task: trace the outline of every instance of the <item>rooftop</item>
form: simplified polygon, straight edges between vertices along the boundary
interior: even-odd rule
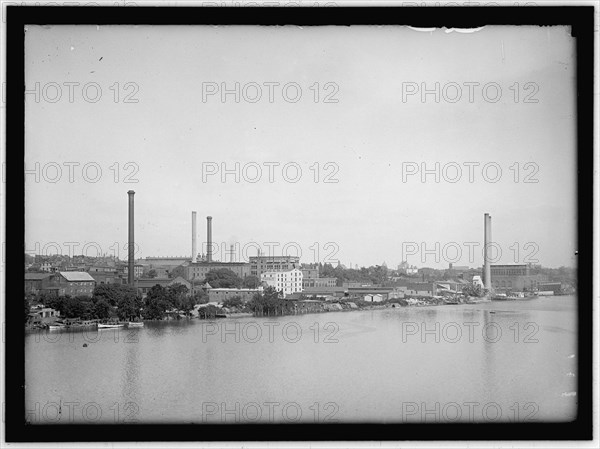
[[[25,273],[25,280],[40,280],[45,279],[53,275],[55,273],[51,273],[45,272],[47,273]]]
[[[61,270],[60,275],[70,282],[77,281],[82,281],[95,282],[94,278],[88,273],[87,272],[73,271],[62,271]]]

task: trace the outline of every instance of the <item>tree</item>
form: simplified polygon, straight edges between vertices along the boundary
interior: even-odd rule
[[[191,311],[193,310],[196,303],[195,302],[193,297],[189,295],[188,295],[183,298],[183,299],[180,305],[180,310],[184,311],[186,315],[190,315]]]
[[[143,313],[145,319],[162,320],[167,309],[171,306],[167,289],[157,284],[150,289],[146,297]]]
[[[157,276],[157,271],[154,269],[152,269],[148,271],[147,276],[150,278],[156,278]]]
[[[110,313],[111,307],[109,303],[104,299],[99,299],[94,305],[94,316],[99,319],[106,319],[110,317]]]
[[[192,297],[194,302],[194,304],[205,304],[209,302],[209,296],[206,292],[202,291],[196,291]]]
[[[207,282],[214,288],[240,288],[242,284],[242,279],[237,276],[234,272],[228,269],[224,268],[212,270],[207,273],[203,283]]]
[[[217,313],[218,313],[219,309],[213,305],[207,305],[209,306],[198,308],[199,318],[204,318],[206,319],[215,318]]]
[[[140,297],[136,295],[123,295],[120,299],[117,305],[117,313],[120,320],[126,320],[131,321],[136,318],[140,316],[141,312],[142,305],[142,301]]]
[[[60,297],[48,295],[44,297],[43,302],[44,306],[49,307],[60,312],[62,315],[64,311],[64,309],[65,297]]]
[[[117,306],[118,302],[124,297],[136,296],[136,289],[132,286],[124,284],[100,284],[95,287],[92,298],[94,303],[101,299],[105,299],[111,306]]]
[[[257,276],[251,275],[243,279],[243,286],[244,288],[255,289],[260,285],[260,280]]]
[[[94,307],[90,298],[83,296],[72,297],[67,295],[63,297],[57,298],[53,301],[51,307],[60,312],[60,314],[66,318],[78,318],[89,319],[93,317],[94,313]]]
[[[261,292],[256,293],[252,299],[247,305],[249,309],[253,311],[255,315],[261,316],[262,315],[270,315],[283,314],[284,310],[288,311],[290,307],[290,301],[283,300],[281,292],[276,290],[275,287],[269,286]]]
[[[230,308],[234,307],[239,308],[243,306],[244,304],[240,296],[233,296],[233,297],[225,299],[223,302],[223,307]]]
[[[167,286],[167,292],[169,300],[173,308],[180,310],[185,302],[185,300],[189,292],[189,290],[185,285],[178,283]]]

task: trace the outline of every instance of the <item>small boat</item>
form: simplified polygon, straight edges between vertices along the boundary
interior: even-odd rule
[[[98,327],[99,329],[106,328],[120,328],[124,327],[124,324],[120,323],[113,324],[103,323],[98,323]]]
[[[66,319],[64,324],[65,324],[67,328],[72,329],[83,328],[92,327],[96,327],[97,323],[97,320],[84,320],[82,321],[78,319]]]
[[[64,323],[56,321],[55,323],[48,325],[48,329],[51,330],[62,330],[67,328],[67,327]]]
[[[128,327],[144,327],[144,323],[142,322],[128,322]]]
[[[505,295],[507,294],[498,294],[490,298],[494,301],[501,301],[514,300],[517,298],[510,296]]]

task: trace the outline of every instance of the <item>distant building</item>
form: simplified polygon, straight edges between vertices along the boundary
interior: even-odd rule
[[[404,261],[398,265],[398,269],[397,270],[399,274],[404,274],[411,275],[416,274],[418,273],[418,269],[417,267],[413,265],[409,265],[407,261]]]
[[[301,270],[297,269],[293,269],[288,271],[275,271],[262,273],[260,281],[265,283],[269,286],[275,287],[276,290],[283,292],[284,296],[298,292],[302,292],[303,288],[303,275]]]
[[[404,287],[400,287],[404,292],[406,296],[425,296],[430,297],[436,295],[436,282],[412,282],[414,283],[409,283]]]
[[[239,289],[231,288],[212,288],[207,290],[209,297],[209,302],[213,302],[222,303],[224,300],[229,299],[236,297],[240,297],[243,302],[247,302],[252,300],[253,296],[263,291],[262,286],[257,289],[251,289],[243,288]]]
[[[155,286],[158,285],[165,288],[175,284],[179,284],[183,285],[188,288],[188,295],[191,295],[193,293],[191,283],[182,277],[180,276],[173,279],[169,278],[144,278],[136,279],[134,285],[136,289],[138,294],[143,298],[145,298],[150,289]]]
[[[252,256],[249,258],[250,268],[250,275],[256,276],[260,279],[262,274],[268,272],[278,272],[289,271],[300,267],[300,258],[296,256]]]
[[[474,275],[472,281],[473,285],[479,286],[480,288],[484,288],[484,284],[480,275]]]
[[[37,294],[50,287],[54,287],[56,283],[56,275],[52,273],[25,273],[25,294]]]
[[[161,267],[176,267],[190,261],[191,257],[146,257],[143,261],[143,265],[149,266],[150,268]]]
[[[318,265],[306,264],[302,264],[301,269],[303,276],[303,280],[305,281],[309,279],[315,279],[319,278],[319,270]]]
[[[363,297],[367,295],[381,295],[383,301],[389,299],[391,293],[395,291],[394,287],[376,287],[370,286],[368,287],[348,287],[345,292],[352,297]]]
[[[154,277],[159,278],[168,278],[170,273],[171,267],[155,267],[151,268],[145,267],[144,274],[142,275],[148,277],[148,275],[151,271],[154,273]]]
[[[302,284],[303,289],[309,288],[320,287],[335,287],[337,284],[337,278],[333,277],[334,278],[308,278],[304,277],[304,270],[302,270],[303,277]]]
[[[125,276],[122,270],[121,270],[113,264],[101,263],[90,266],[88,272],[92,278],[96,281],[97,284],[122,284],[126,282],[126,274]]]
[[[561,283],[559,282],[543,282],[539,283],[538,288],[540,292],[553,292],[554,295],[558,295],[562,293],[563,292],[563,288]]]
[[[493,289],[500,291],[504,290],[523,291],[533,291],[539,289],[539,284],[548,281],[547,275],[535,274],[531,274],[529,265],[525,264],[510,264],[508,265],[491,265],[491,278]]]
[[[134,264],[134,278],[141,278],[143,274],[144,270],[144,265],[140,264]],[[123,265],[122,268],[125,279],[126,278],[128,277],[128,265]]]
[[[191,283],[182,277],[181,276],[177,276],[176,278],[171,279],[171,282],[167,285],[180,284],[188,288],[188,289],[191,293],[191,287],[192,287]]]
[[[383,300],[383,295],[379,294],[366,294],[363,299],[367,302],[382,302]]]
[[[342,287],[346,289],[351,288],[358,288],[371,287],[373,284],[370,282],[342,282]]]
[[[44,262],[40,264],[40,270],[44,272],[52,272],[52,266],[50,262],[46,261],[44,261]]]
[[[242,279],[251,274],[250,265],[252,264],[241,262],[197,262],[195,263],[189,262],[184,265],[185,279],[191,282],[195,279],[198,280],[203,280],[209,271],[220,269],[229,269]]]
[[[59,272],[58,282],[59,296],[67,295],[74,296],[85,296],[92,297],[94,288],[96,284],[96,282],[90,274],[86,272],[80,272],[71,271],[67,272]]]
[[[335,287],[309,287],[303,288],[302,292],[306,297],[310,297],[315,296],[319,298],[325,298],[329,296],[344,297],[345,293],[345,289],[343,287],[339,287],[333,286]]]
[[[143,298],[145,298],[150,289],[156,285],[158,285],[166,288],[173,281],[169,278],[142,278],[135,281],[135,286],[137,290],[138,295],[139,295]]]
[[[127,278],[120,274],[116,271],[110,272],[106,272],[102,271],[100,272],[89,272],[90,276],[95,280],[97,285],[102,284],[122,284],[127,282]]]

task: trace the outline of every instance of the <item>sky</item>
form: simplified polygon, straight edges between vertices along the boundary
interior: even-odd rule
[[[391,269],[403,260],[419,267],[445,268],[449,264],[482,266],[483,213],[492,214],[494,263],[539,263],[548,267],[576,266],[576,184],[575,42],[568,27],[490,26],[468,33],[442,29],[421,30],[395,26],[306,27],[120,26],[28,26],[26,32],[25,83],[26,252],[33,254],[110,254],[126,259],[128,190],[135,190],[136,256],[191,256],[191,211],[197,211],[199,251],[206,247],[206,216],[212,216],[216,259],[230,261],[229,245],[236,245],[234,260],[246,260],[261,247],[263,253],[299,255],[304,263],[325,262],[364,266],[386,263]]]

